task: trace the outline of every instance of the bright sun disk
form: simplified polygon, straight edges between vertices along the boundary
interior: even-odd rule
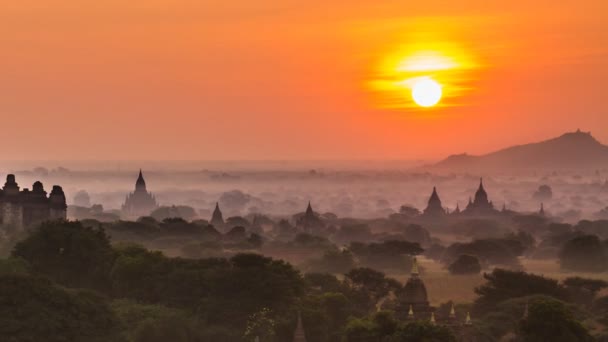
[[[412,91],[412,97],[415,103],[423,107],[431,107],[437,104],[440,100],[442,96],[442,88],[440,84],[434,80],[429,78],[426,78],[416,82],[413,86]]]

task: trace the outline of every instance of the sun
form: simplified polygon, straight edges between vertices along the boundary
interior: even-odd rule
[[[442,88],[440,84],[434,80],[430,78],[425,78],[418,81],[413,85],[412,90],[412,98],[416,104],[422,107],[431,107],[436,105],[440,100],[442,96]]]

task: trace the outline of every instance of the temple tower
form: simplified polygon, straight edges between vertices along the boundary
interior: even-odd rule
[[[149,215],[152,211],[158,207],[155,197],[151,193],[147,191],[146,185],[141,168],[136,182],[134,192],[128,194],[122,207],[122,211],[130,218],[136,218]]]
[[[442,205],[442,203],[436,190],[436,187],[433,187],[433,190],[428,202],[427,206],[423,213],[425,216],[436,217],[442,216],[446,213]]]
[[[223,228],[225,224],[222,213],[219,207],[219,203],[217,202],[214,210],[212,214],[212,219],[211,217],[210,224],[212,225],[217,229],[221,229]]]

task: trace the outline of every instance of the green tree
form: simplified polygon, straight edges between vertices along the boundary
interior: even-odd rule
[[[547,278],[540,276],[519,271],[510,271],[502,269],[494,269],[492,273],[485,273],[484,276],[487,282],[474,290],[479,295],[475,302],[475,310],[478,312],[486,312],[491,310],[500,302],[516,297],[522,297],[537,294],[541,294],[554,297],[559,299],[563,299],[567,297],[567,292],[564,287],[559,284],[557,280]]]
[[[536,301],[530,304],[528,317],[520,322],[520,329],[521,335],[526,342],[536,342],[547,341],[562,342],[593,341],[593,339],[581,323],[575,320],[571,312],[567,310],[563,303],[552,299],[547,299]]]
[[[69,290],[56,286],[49,279],[17,274],[0,275],[0,334],[2,341],[13,342],[65,342],[72,341],[87,342],[120,341],[117,320],[104,298],[91,290]]]
[[[263,309],[249,316],[247,322],[246,329],[244,335],[244,340],[252,342],[263,342],[272,341],[275,335],[275,320],[273,319],[271,310],[267,308],[263,308]],[[256,338],[260,340],[256,341]]]
[[[396,291],[401,288],[401,284],[392,278],[387,278],[384,273],[368,268],[358,268],[352,270],[345,275],[345,283],[350,286],[349,296],[358,309],[362,313],[366,313],[374,311],[377,303],[392,291]]]
[[[596,235],[583,235],[572,239],[563,246],[559,254],[560,264],[562,269],[584,272],[600,272],[606,270],[608,267],[608,253],[605,246]]]
[[[451,264],[450,264],[448,268],[451,274],[457,274],[461,275],[466,274],[479,274],[481,271],[481,266],[479,261],[477,257],[469,255],[461,255]]]
[[[79,221],[52,221],[44,223],[29,236],[15,246],[12,256],[22,258],[28,262],[33,273],[47,276],[58,283],[70,287],[89,288],[104,291],[109,291],[109,273],[113,263],[115,255],[108,237],[103,230],[85,227]]]
[[[406,324],[397,330],[390,341],[399,342],[411,341],[426,342],[455,342],[456,339],[452,332],[445,326],[431,324],[428,322],[419,321]]]

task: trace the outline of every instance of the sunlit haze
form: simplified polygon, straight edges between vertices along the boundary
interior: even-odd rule
[[[366,159],[439,159],[453,153],[485,153],[513,144],[543,140],[574,129],[590,130],[601,142],[608,143],[608,131],[597,128],[608,125],[605,82],[608,77],[608,3],[604,1],[458,1],[330,1],[269,0],[205,1],[104,1],[86,5],[76,0],[32,1],[3,1],[0,17],[0,107],[4,116],[0,152],[4,160],[92,160],[175,159],[179,160]],[[442,99],[429,109],[415,105],[411,88],[420,77],[430,77],[441,85]]]

